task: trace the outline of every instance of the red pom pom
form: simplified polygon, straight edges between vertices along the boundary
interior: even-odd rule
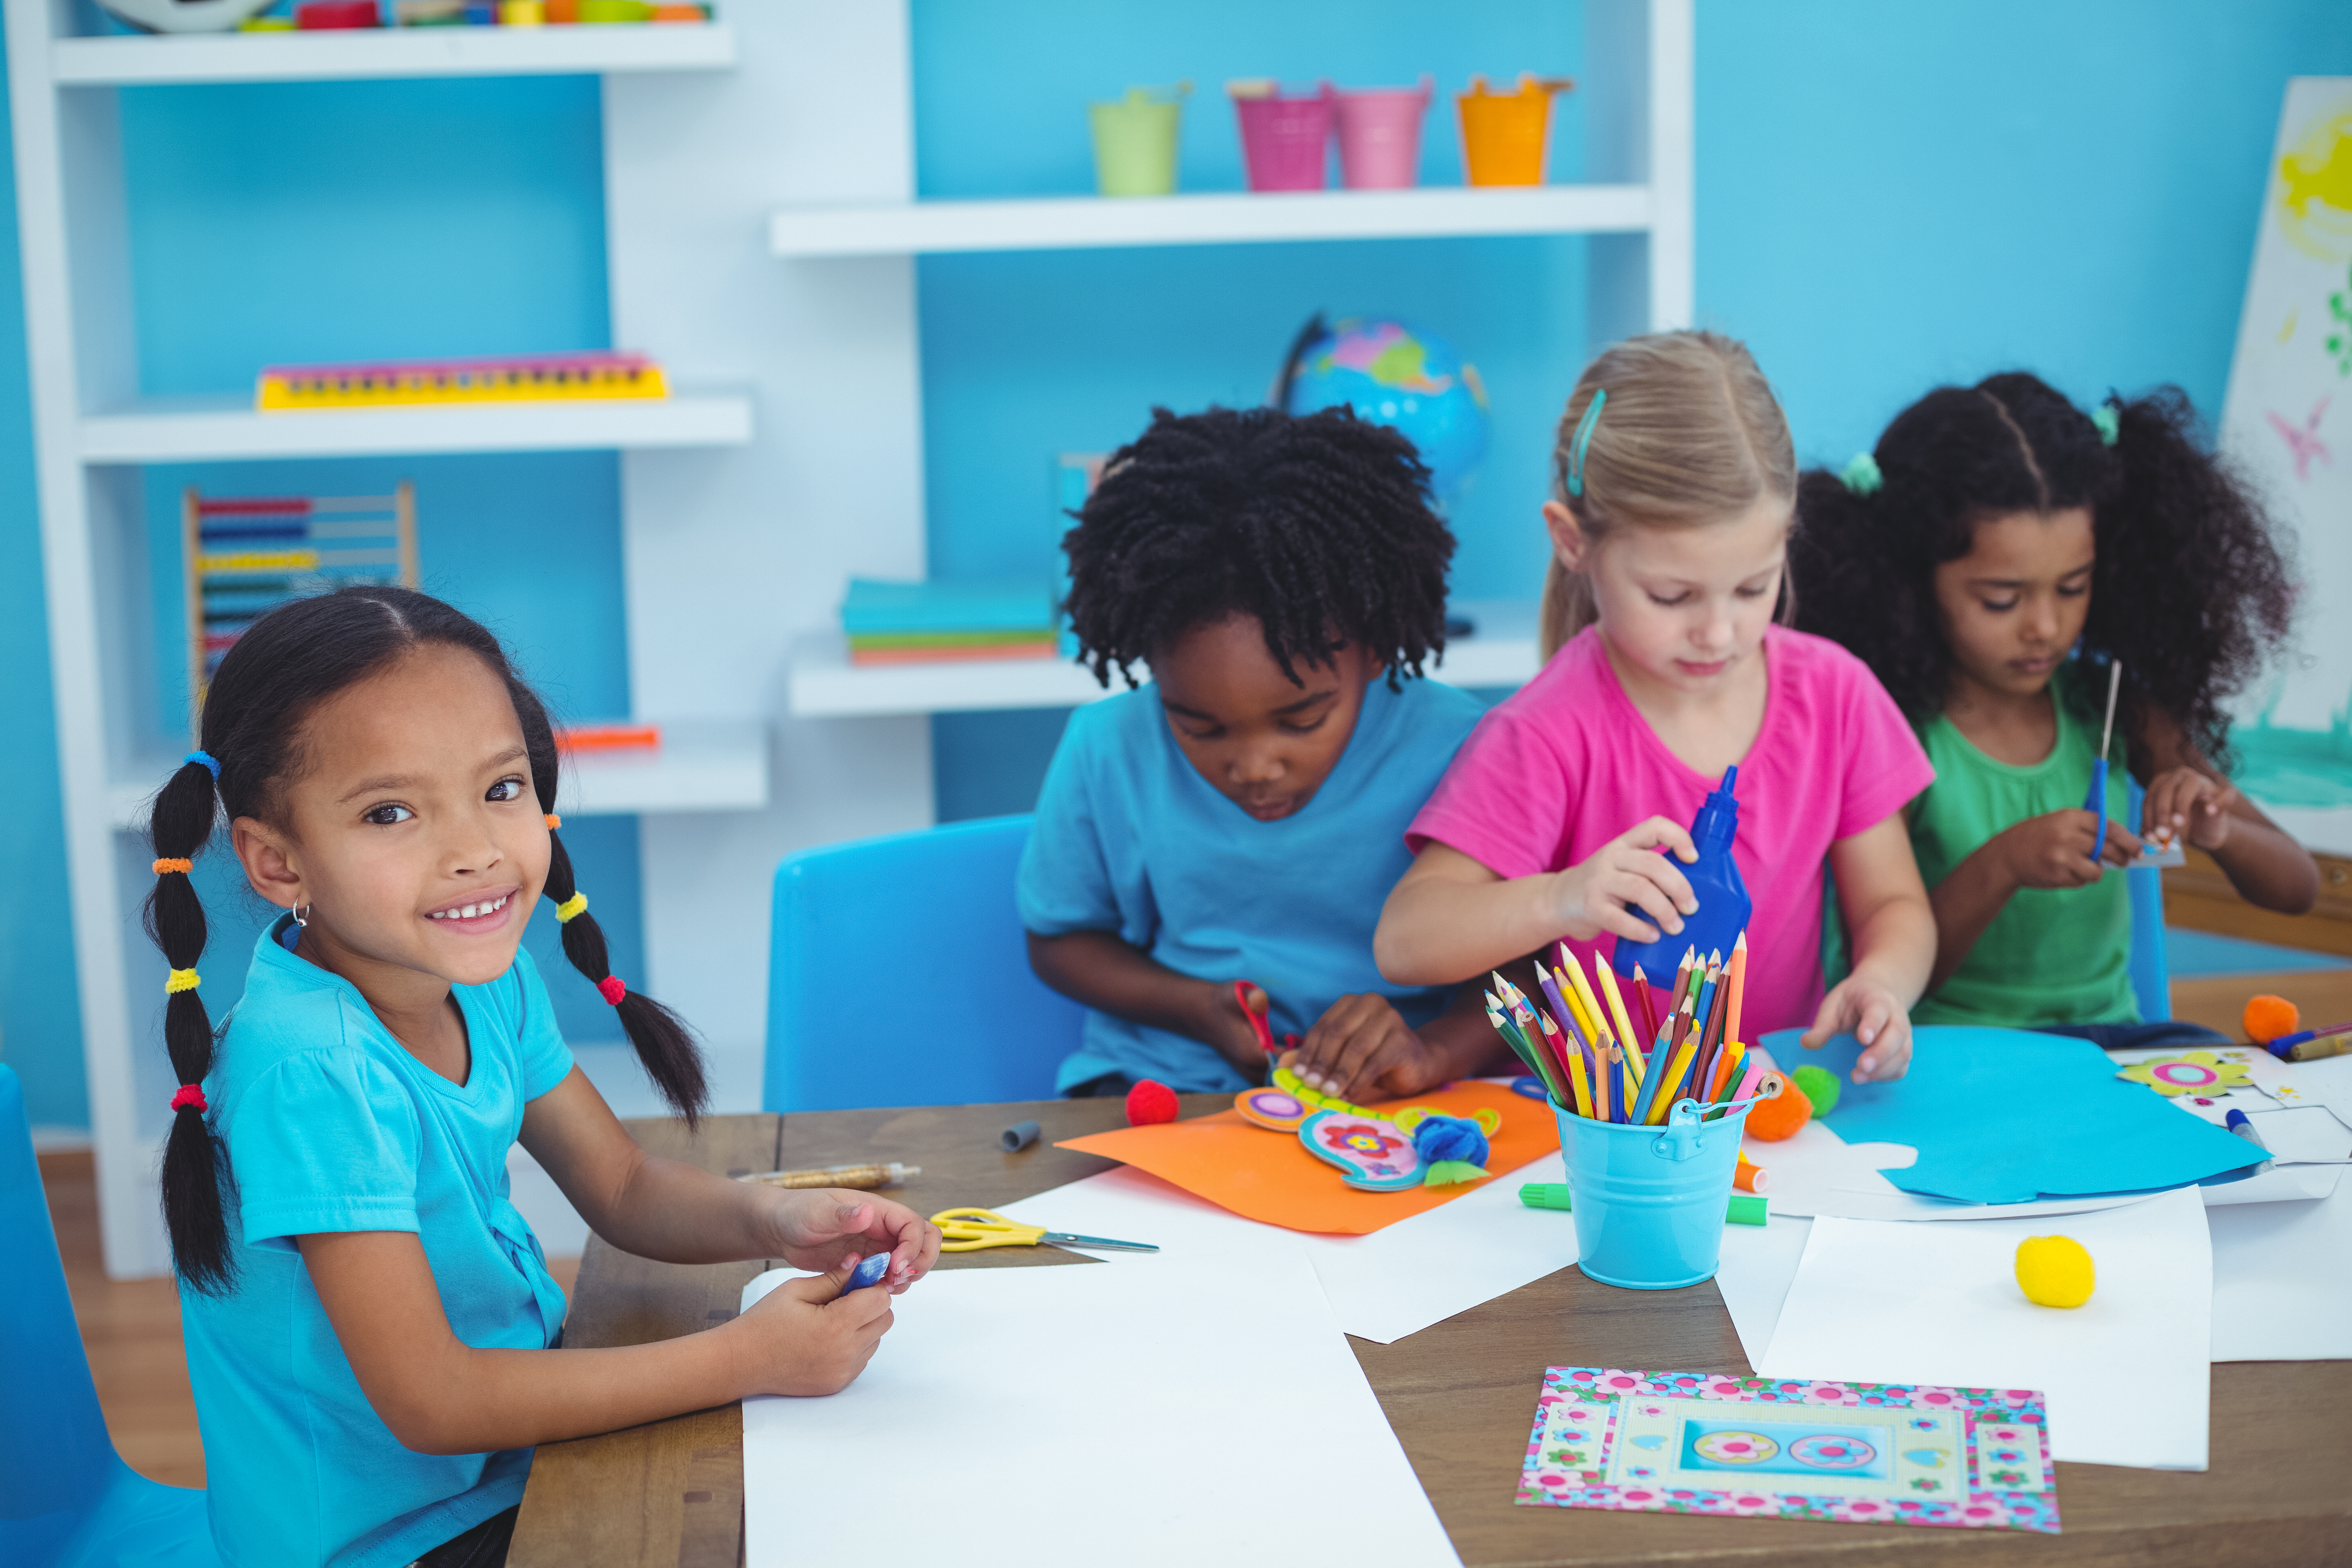
[[[1126,1111],[1129,1123],[1136,1126],[1171,1122],[1178,1118],[1179,1103],[1175,1092],[1164,1084],[1147,1079],[1137,1082],[1126,1097]]]
[[[617,1007],[627,994],[625,983],[617,976],[608,975],[597,984],[597,990],[608,1005]]]

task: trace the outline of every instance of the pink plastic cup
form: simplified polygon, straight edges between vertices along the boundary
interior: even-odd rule
[[[1343,90],[1337,94],[1335,108],[1339,132],[1343,185],[1350,189],[1408,189],[1417,184],[1420,138],[1426,111],[1433,95],[1433,78],[1424,74],[1416,89]]]
[[[1255,192],[1318,191],[1327,185],[1328,143],[1331,129],[1333,91],[1328,83],[1307,96],[1286,98],[1269,84],[1229,84],[1238,116],[1249,186]]]

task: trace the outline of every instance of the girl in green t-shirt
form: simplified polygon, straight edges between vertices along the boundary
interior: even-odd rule
[[[2319,889],[2315,862],[2229,784],[2227,699],[2257,674],[2287,633],[2293,597],[2286,567],[2256,500],[2195,438],[2195,411],[2176,388],[2083,412],[2033,374],[2009,372],[1969,387],[1939,387],[1906,410],[1842,474],[1807,473],[1790,557],[1800,627],[1838,639],[1869,664],[1916,727],[1937,778],[1909,807],[1910,837],[1938,924],[1938,960],[1914,1021],[2053,1028],[2117,1047],[2208,1036],[2189,1025],[2142,1024],[2128,976],[2130,915],[2126,879],[2105,874],[2154,845],[2189,844],[2210,854],[2250,902],[2292,914],[2310,908]],[[2122,667],[2103,840],[2088,800],[2112,663]],[[2126,767],[2147,791],[2139,823],[2126,822]]]

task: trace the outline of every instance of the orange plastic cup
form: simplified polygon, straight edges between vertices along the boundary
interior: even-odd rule
[[[1573,89],[1569,79],[1541,79],[1523,74],[1515,93],[1491,94],[1483,77],[1473,77],[1469,90],[1456,97],[1467,184],[1474,186],[1519,186],[1542,184],[1545,180],[1549,109],[1553,93]]]

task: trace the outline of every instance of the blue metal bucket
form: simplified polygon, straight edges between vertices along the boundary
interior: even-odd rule
[[[1714,1276],[1747,1112],[1753,1100],[1716,1108],[1704,1121],[1695,1100],[1677,1101],[1664,1126],[1603,1123],[1575,1115],[1553,1103],[1572,1196],[1581,1271],[1603,1284],[1635,1289],[1669,1289],[1699,1283]]]

